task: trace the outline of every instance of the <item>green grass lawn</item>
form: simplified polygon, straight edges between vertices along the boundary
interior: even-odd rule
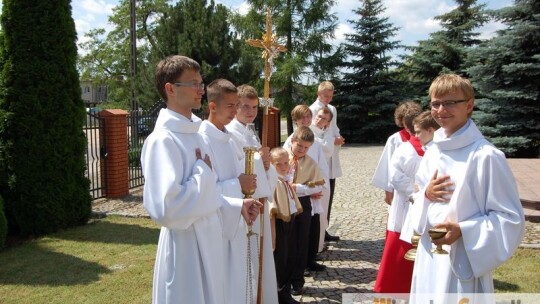
[[[0,252],[0,304],[15,303],[19,304],[30,303],[150,303],[154,260],[159,232],[159,228],[151,220],[110,216],[86,225],[27,242],[21,245]],[[540,250],[526,249],[519,249],[513,258],[495,271],[495,285],[498,292],[534,293],[540,291],[540,277],[537,273]]]

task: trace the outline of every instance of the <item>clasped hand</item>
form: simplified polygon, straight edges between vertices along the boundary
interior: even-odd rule
[[[449,202],[451,196],[454,191],[448,188],[455,184],[450,180],[450,176],[448,175],[437,177],[438,173],[438,170],[436,170],[425,191],[425,195],[430,201],[435,202]]]
[[[263,205],[260,201],[250,198],[243,200],[243,204],[242,208],[241,213],[244,219],[248,225],[252,225],[253,223],[256,219],[260,212],[260,209]]]

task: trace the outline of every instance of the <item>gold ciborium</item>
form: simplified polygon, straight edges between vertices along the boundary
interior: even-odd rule
[[[415,232],[411,238],[411,243],[413,248],[409,249],[406,253],[404,257],[407,260],[411,261],[415,261],[416,256],[417,252],[418,243],[419,243],[421,236]]]
[[[443,228],[433,228],[428,230],[429,235],[432,241],[435,240],[439,239],[443,237],[447,234],[447,230]],[[441,247],[443,246],[438,244],[436,248],[431,250],[432,253],[439,254],[448,254],[448,252]]]

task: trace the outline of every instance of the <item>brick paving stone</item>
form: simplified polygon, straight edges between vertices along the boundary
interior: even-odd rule
[[[329,231],[342,239],[338,242],[329,243],[328,250],[320,254],[321,262],[327,266],[326,270],[306,278],[306,290],[303,296],[295,296],[296,299],[305,303],[341,303],[342,293],[368,293],[372,291],[377,272],[384,243],[387,206],[383,200],[384,196],[383,191],[370,185],[371,178],[382,150],[383,146],[351,145],[342,148],[340,154],[343,172],[343,176],[337,179]],[[125,198],[113,200],[96,200],[93,205],[93,212],[100,214],[119,214],[124,216],[149,217],[142,206],[142,187],[131,191],[130,195]],[[522,247],[540,248],[540,224],[527,222],[526,227],[526,234]]]

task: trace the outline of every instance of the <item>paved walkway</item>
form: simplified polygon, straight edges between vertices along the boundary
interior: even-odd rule
[[[342,293],[362,293],[371,292],[376,276],[384,243],[386,215],[387,210],[382,191],[370,185],[371,178],[382,150],[382,146],[363,146],[343,146],[340,155],[344,175],[337,179],[330,230],[341,237],[341,241],[330,244],[329,250],[321,254],[322,263],[327,266],[327,270],[306,279],[306,292],[300,299],[305,303],[341,303]],[[94,203],[93,212],[134,216],[148,217],[142,206],[142,190],[139,188],[132,191],[130,195],[120,200],[98,200]],[[527,232],[522,246],[540,248],[540,224],[527,222]]]

